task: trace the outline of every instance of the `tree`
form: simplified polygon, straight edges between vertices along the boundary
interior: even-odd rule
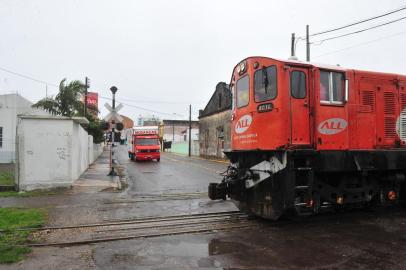
[[[82,82],[78,80],[72,81],[66,85],[66,79],[63,79],[60,83],[59,87],[59,91],[55,98],[45,98],[39,101],[32,106],[35,108],[41,108],[51,113],[52,114],[70,117],[75,116],[83,115],[83,104],[80,100],[81,95],[83,95],[85,91],[86,87]]]
[[[63,79],[60,83],[59,87],[59,91],[55,98],[49,97],[42,99],[33,105],[31,106],[35,108],[40,108],[45,110],[54,115],[59,115],[68,117],[79,116],[84,116],[84,103],[80,100],[82,95],[85,93],[86,88],[85,84],[78,80],[76,80],[66,83],[66,79]],[[96,117],[91,114],[87,113],[86,117],[89,121],[89,125],[82,125],[90,135],[92,135],[95,143],[101,143],[104,139],[102,125],[101,121]],[[97,108],[89,108],[94,111],[97,111]]]

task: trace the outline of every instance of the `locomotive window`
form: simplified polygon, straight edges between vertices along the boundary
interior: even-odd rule
[[[277,94],[277,78],[276,80],[277,75],[276,66],[272,66],[259,70],[257,70],[254,75],[254,86],[255,100],[256,102],[260,102],[276,98]]]
[[[333,91],[333,101],[339,102],[343,102],[344,100],[344,76],[342,73],[332,72],[332,79]]]
[[[330,83],[329,76],[329,72],[321,71],[320,74],[320,100],[323,101],[329,102],[330,100],[329,81]]]
[[[345,96],[345,91],[344,74],[338,72],[320,71],[320,102],[325,103],[340,104],[344,102]]]
[[[249,101],[249,76],[247,75],[242,78],[239,79],[236,84],[236,91],[237,107],[240,108],[245,106],[248,105]]]
[[[306,97],[306,75],[304,72],[300,71],[292,71],[290,76],[290,81],[291,93],[292,97],[301,99]]]

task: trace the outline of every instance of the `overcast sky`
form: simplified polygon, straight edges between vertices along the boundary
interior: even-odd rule
[[[113,1],[89,0],[0,0],[0,67],[57,85],[62,78],[84,80],[85,75],[91,78],[91,91],[96,91],[103,97],[112,97],[109,88],[115,84],[118,88],[117,99],[129,104],[159,112],[153,113],[125,105],[120,112],[134,119],[139,115],[155,115],[163,119],[186,119],[188,114],[188,104],[192,103],[194,119],[209,100],[218,82],[222,81],[229,82],[233,66],[248,56],[266,56],[286,59],[290,53],[290,36],[293,31],[299,36],[304,35],[306,23],[310,25],[310,32],[315,32],[340,26],[383,13],[406,5],[406,1],[394,0],[387,1],[377,0],[327,0],[308,1],[298,0],[270,1],[252,1],[229,0],[225,1],[165,0],[143,1],[139,0]],[[396,23],[355,35],[326,42],[312,48],[312,61],[340,65],[346,67],[406,74],[406,19]],[[45,96],[45,85],[16,76],[0,70],[0,94],[17,92],[34,102]],[[383,18],[327,35],[314,37],[313,41],[369,27],[406,16],[406,10]],[[305,60],[304,41],[297,44],[299,59]],[[47,92],[51,95],[57,93],[57,89],[49,84]],[[103,104],[108,100],[100,99],[102,117],[106,114]]]

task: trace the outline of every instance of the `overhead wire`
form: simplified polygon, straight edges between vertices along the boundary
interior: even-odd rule
[[[379,41],[404,34],[406,34],[406,31],[405,31],[394,34],[386,36],[376,39],[361,43],[351,46],[337,50],[332,51],[322,54],[314,56],[314,58],[318,58],[324,56],[333,54],[339,52],[354,48],[362,46]]]
[[[192,104],[189,102],[185,102],[167,101],[162,101],[156,100],[158,101],[146,100],[136,100],[130,99],[124,98],[126,99],[121,98],[121,100],[125,101],[141,103],[150,103],[167,104],[179,105]],[[199,105],[204,103],[191,103],[194,104],[199,104]]]
[[[58,88],[59,86],[55,84],[47,82],[47,81],[40,80],[27,75],[22,74],[17,72],[12,71],[8,69],[0,67],[0,70],[14,75],[17,76],[33,81],[50,86],[56,87]]]
[[[332,40],[347,36],[356,34],[370,30],[374,29],[391,24],[406,19],[406,16],[398,19],[394,20],[384,23],[370,27],[359,30],[352,32],[336,36],[323,39],[318,41],[312,42],[313,45],[319,45],[326,41]]]
[[[131,104],[125,103],[121,101],[118,99],[115,100],[117,101],[124,105],[135,108],[142,110],[151,112],[164,115],[168,115],[173,116],[177,115],[183,117],[185,116],[176,113],[172,113],[164,112],[153,110],[139,106]],[[103,96],[99,96],[100,98],[108,100],[112,100],[112,98],[105,97]]]
[[[387,16],[401,11],[406,10],[406,6],[402,6],[402,7],[396,9],[385,13],[383,14],[372,17],[365,19],[352,23],[339,27],[327,30],[326,30],[309,35],[311,36],[315,36],[324,34],[340,30],[353,26],[370,21]]]
[[[50,86],[54,87],[59,88],[59,86],[55,84],[42,80],[34,78],[30,76],[20,73],[1,67],[0,66],[0,70],[26,79]],[[170,115],[172,116],[176,114],[173,113],[171,113],[161,112],[149,109],[143,107],[130,104],[126,103],[120,101],[122,104],[127,106],[136,108],[147,111],[161,114]],[[151,103],[172,104],[179,104],[177,105],[184,104],[190,104],[188,103],[175,102],[167,101],[138,101],[136,102],[143,103]],[[100,96],[102,98],[111,100],[111,98],[104,97]],[[129,100],[127,101],[133,102],[136,100]],[[178,115],[183,117],[185,116],[181,115],[177,114]]]

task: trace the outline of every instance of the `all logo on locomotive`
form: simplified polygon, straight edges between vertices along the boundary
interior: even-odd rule
[[[357,70],[290,60],[285,61],[263,57],[249,57],[241,62],[234,68],[230,84],[233,97],[231,141],[231,149],[224,152],[231,162],[221,183],[212,183],[209,187],[209,198],[214,199],[232,198],[243,211],[269,219],[277,219],[284,214],[308,215],[317,213],[323,210],[350,207],[361,207],[374,204],[387,205],[398,203],[405,195],[406,153],[406,76],[402,75]]]

